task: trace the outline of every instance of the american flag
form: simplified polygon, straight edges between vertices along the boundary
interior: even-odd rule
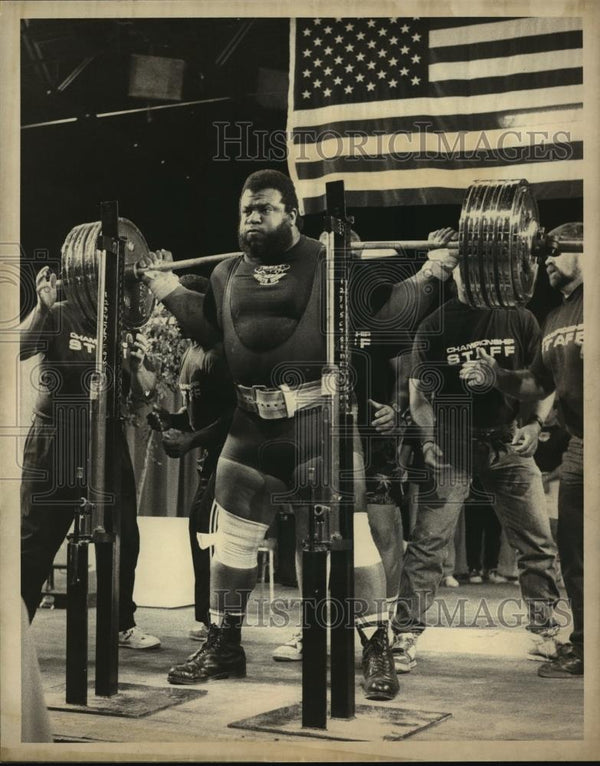
[[[376,18],[299,18],[291,21],[290,84],[288,115],[288,165],[307,214],[325,209],[325,182],[344,179],[349,206],[461,203],[466,189],[474,180],[528,178],[538,199],[582,196],[583,158],[583,115],[582,19],[560,17],[526,18]]]

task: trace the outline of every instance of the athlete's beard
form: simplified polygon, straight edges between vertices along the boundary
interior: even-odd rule
[[[547,274],[551,287],[557,290],[561,290],[569,285],[581,276],[581,272],[577,271],[573,274],[569,275],[565,274],[558,269],[554,269],[551,274]]]
[[[283,262],[286,258],[286,252],[293,244],[292,224],[285,219],[275,230],[261,235],[249,238],[247,232],[239,231],[238,239],[241,250],[252,258],[256,258],[266,263],[278,263]]]

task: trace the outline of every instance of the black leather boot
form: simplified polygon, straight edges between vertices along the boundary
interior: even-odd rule
[[[378,700],[392,700],[397,694],[399,690],[399,684],[395,669],[393,657],[388,639],[387,626],[381,626],[368,641],[362,633],[360,633],[363,646],[362,668],[364,679],[364,691],[367,699]]]
[[[168,681],[172,684],[193,684],[200,683],[213,679],[225,679],[231,677],[246,677],[246,659],[244,650],[239,642],[232,641],[230,634],[217,626],[211,625],[206,643],[183,663],[171,667],[168,674]]]

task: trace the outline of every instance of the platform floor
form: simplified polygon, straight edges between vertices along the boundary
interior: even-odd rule
[[[537,677],[538,663],[526,658],[530,640],[524,628],[501,625],[499,615],[511,626],[525,617],[517,586],[509,585],[464,585],[456,589],[442,589],[437,603],[446,605],[432,610],[434,621],[441,614],[440,625],[428,629],[419,641],[418,666],[413,672],[400,676],[401,692],[391,705],[410,710],[449,712],[453,716],[410,737],[411,742],[541,741],[580,740],[583,736],[583,679],[548,680]],[[226,724],[300,701],[301,663],[275,663],[270,652],[289,637],[299,619],[298,591],[277,585],[275,611],[269,608],[267,586],[258,586],[249,614],[250,625],[244,629],[244,644],[248,659],[248,677],[242,680],[213,681],[206,685],[207,695],[139,719],[50,711],[54,736],[61,741],[195,743],[211,740],[229,742],[274,741],[275,735],[262,732],[233,730]],[[140,626],[162,638],[162,647],[155,651],[120,650],[120,681],[165,688],[168,667],[194,651],[198,645],[186,636],[194,613],[188,607],[176,609],[139,608],[135,618]],[[65,612],[61,610],[39,610],[32,627],[46,692],[64,683]],[[357,703],[364,703],[358,667],[359,651],[357,646]],[[298,753],[298,737],[278,735],[277,740],[291,742]],[[386,753],[394,745],[399,758],[405,743],[386,743]],[[455,613],[460,626],[448,627],[448,615]],[[90,609],[90,637],[94,636],[94,609]],[[90,640],[90,659],[94,653]],[[90,679],[94,672],[90,661]]]

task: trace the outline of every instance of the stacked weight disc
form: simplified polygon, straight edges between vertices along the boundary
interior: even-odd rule
[[[538,209],[527,182],[523,179],[499,182],[477,181],[469,187],[463,204],[459,225],[459,259],[461,275],[469,304],[475,307],[503,308],[524,305],[532,297],[537,273],[537,261],[534,251],[533,244],[539,230],[539,220]]]
[[[90,324],[95,325],[97,316],[98,298],[99,267],[101,254],[97,247],[101,226],[101,222],[92,222],[79,225],[72,229],[67,236],[61,250],[62,256],[62,284],[67,299],[77,308]],[[125,273],[123,291],[123,324],[125,329],[137,329],[143,326],[149,319],[154,306],[154,298],[147,286],[133,275],[132,268],[149,249],[143,236],[137,227],[127,219],[119,218],[119,237],[124,240],[124,251]]]

